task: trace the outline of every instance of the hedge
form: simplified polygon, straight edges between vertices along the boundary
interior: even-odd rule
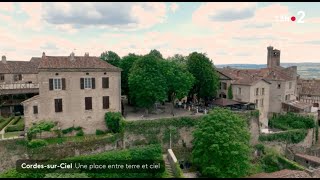
[[[0,131],[10,123],[14,118],[13,116],[11,117],[7,119],[6,119],[0,123]]]
[[[33,139],[35,140],[31,140],[28,144],[28,147],[33,148],[37,148],[42,147],[48,145],[48,142],[44,141],[46,140],[40,139]]]
[[[79,127],[70,127],[62,130],[62,131],[63,134],[67,134],[73,132],[74,131],[78,131],[82,130],[82,127],[78,126]]]
[[[288,113],[284,114],[276,115],[269,120],[269,126],[272,128],[276,128],[284,130],[299,129],[308,129],[313,128],[315,127],[315,123],[313,117],[309,116],[305,116],[293,113]]]
[[[307,135],[308,131],[305,129],[298,129],[296,130],[291,130],[283,132],[270,134],[262,134],[259,136],[259,140],[262,141],[279,141],[291,143],[298,143],[304,140]]]
[[[19,131],[23,131],[25,126],[24,121],[20,116],[19,118],[16,118],[10,125],[9,124],[5,130],[5,132],[12,132]],[[18,119],[20,121],[15,121]]]

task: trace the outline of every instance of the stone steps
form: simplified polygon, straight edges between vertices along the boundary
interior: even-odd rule
[[[169,162],[166,154],[164,154],[163,157],[165,164],[165,168],[167,172],[168,172],[170,177],[174,177],[173,171]]]

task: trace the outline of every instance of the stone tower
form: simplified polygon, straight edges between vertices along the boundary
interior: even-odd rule
[[[268,50],[267,57],[267,64],[268,68],[274,67],[276,66],[280,66],[280,50],[275,49],[274,50],[272,46],[268,46],[267,49]]]

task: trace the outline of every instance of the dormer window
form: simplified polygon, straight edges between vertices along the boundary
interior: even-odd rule
[[[22,74],[15,74],[14,77],[14,81],[21,81],[22,79]]]
[[[5,78],[4,74],[0,74],[0,82],[2,82],[6,79]]]

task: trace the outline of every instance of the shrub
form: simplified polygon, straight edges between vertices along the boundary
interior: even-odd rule
[[[256,143],[255,148],[263,154],[265,154],[265,146],[262,144],[257,144]]]
[[[75,131],[79,131],[82,130],[82,127],[79,126],[74,128]]]
[[[305,139],[305,138],[307,134],[308,133],[306,129],[299,129],[297,130],[291,130],[284,132],[277,133],[271,134],[262,134],[259,136],[259,140],[262,141],[279,141],[291,143],[298,143]]]
[[[33,148],[37,148],[42,147],[48,145],[48,144],[45,140],[41,139],[33,139],[35,140],[31,140],[28,144],[28,147]]]
[[[23,131],[25,126],[24,123],[23,119],[21,117],[17,118],[14,120],[13,121],[10,125],[9,124],[5,130],[5,132],[10,132],[19,131]],[[18,119],[18,121],[14,121],[17,119]]]
[[[108,128],[109,129],[114,133],[116,133],[123,132],[124,128],[124,121],[122,116],[120,112],[107,112],[105,115],[105,121],[106,125]]]
[[[37,133],[40,133],[46,131],[50,131],[56,124],[54,122],[50,121],[42,121],[40,122],[35,124],[31,127],[27,133],[28,140],[30,140],[35,136],[36,136]]]
[[[96,131],[96,135],[101,135],[106,134],[106,132],[102,130],[97,129]]]
[[[82,129],[76,133],[76,136],[84,136],[84,133]]]
[[[6,119],[0,123],[0,131],[5,127],[12,121],[13,117]]]
[[[78,131],[82,130],[82,127],[78,126],[79,127],[70,127],[62,130],[62,131],[63,134],[67,134],[73,132],[74,131]]]
[[[315,123],[313,117],[309,116],[305,116],[293,113],[289,113],[285,114],[282,114],[273,116],[269,121],[269,126],[273,128],[276,128],[284,130],[297,129],[309,129],[315,127]]]

